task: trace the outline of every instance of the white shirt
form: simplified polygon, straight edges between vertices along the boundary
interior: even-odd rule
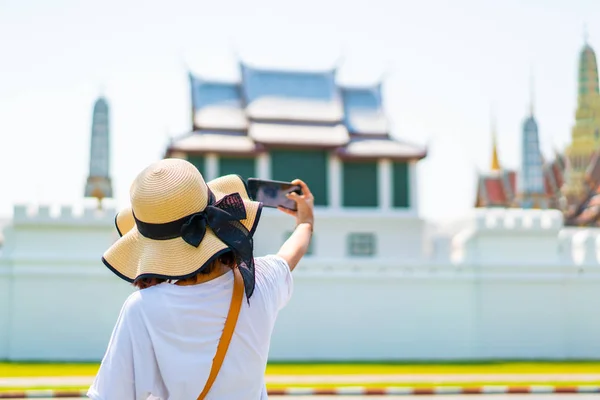
[[[98,373],[87,394],[91,399],[100,400],[196,400],[205,385],[230,306],[233,287],[233,271],[199,285],[181,286],[165,283],[135,292],[129,296],[122,308]],[[256,284],[254,292],[248,303],[245,296],[236,327],[221,369],[206,399],[232,400],[247,399],[263,400],[267,398],[264,376],[272,331],[279,310],[286,305],[292,295],[293,281],[289,267],[283,259],[277,256],[255,258],[256,274]]]

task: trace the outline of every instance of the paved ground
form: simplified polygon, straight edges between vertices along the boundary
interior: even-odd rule
[[[482,395],[484,396],[469,395],[466,399],[493,400],[593,400],[598,400],[598,394],[577,394],[573,395],[563,394],[558,395]],[[419,396],[350,396],[355,400],[443,400],[465,400],[465,396],[444,395],[430,396],[425,396],[421,395]],[[269,396],[269,399],[276,400],[281,400],[285,399],[290,400],[342,400],[349,397],[345,396]],[[78,400],[90,400],[85,398],[81,398]],[[37,399],[40,400],[55,400],[53,399]]]
[[[598,394],[574,395],[569,395],[561,394],[559,395],[484,395],[482,396],[468,395],[466,399],[493,400],[593,400],[598,400]],[[442,400],[465,400],[464,395],[446,395],[428,396],[420,395],[418,396],[351,396],[352,399],[373,400],[379,399],[380,400]],[[269,396],[269,398],[274,400],[278,399],[313,400],[343,400],[349,398],[346,396]]]

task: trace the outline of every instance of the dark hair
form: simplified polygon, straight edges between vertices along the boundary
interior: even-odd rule
[[[209,264],[203,269],[195,274],[180,281],[194,281],[197,275],[207,275],[213,272],[217,265],[220,264],[231,267],[234,267],[236,263],[236,259],[233,252],[229,251],[219,256]],[[145,289],[159,284],[167,281],[168,280],[163,278],[149,277],[144,277],[134,281],[133,284],[136,287],[140,289]]]

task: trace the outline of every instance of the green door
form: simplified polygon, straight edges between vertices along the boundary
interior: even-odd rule
[[[394,162],[393,167],[393,206],[396,208],[410,208],[410,186],[409,165],[405,162]]]
[[[220,157],[218,165],[219,165],[218,175],[220,176],[232,174],[240,175],[245,180],[251,177],[256,177],[256,163],[255,158],[251,157]]]
[[[323,206],[328,205],[328,152],[323,150],[284,150],[273,150],[270,152],[271,164],[271,175],[273,180],[290,181],[297,178],[303,180],[310,188],[315,198],[315,205],[319,205]]]

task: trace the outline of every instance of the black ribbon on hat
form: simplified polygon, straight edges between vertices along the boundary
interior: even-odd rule
[[[244,283],[247,300],[253,294],[255,283],[255,270],[253,252],[253,239],[248,229],[239,221],[247,218],[246,209],[242,198],[239,193],[228,194],[215,203],[215,195],[209,190],[209,197],[207,206],[203,211],[186,216],[178,220],[161,224],[154,224],[141,221],[134,216],[139,233],[148,238],[155,240],[168,240],[180,237],[191,246],[198,247],[202,241],[209,227],[218,238],[228,246],[235,255],[237,266],[241,273]]]

